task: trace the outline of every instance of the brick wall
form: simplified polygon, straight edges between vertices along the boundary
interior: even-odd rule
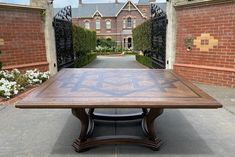
[[[0,39],[4,42],[0,45],[0,49],[2,52],[0,59],[3,63],[3,69],[9,69],[17,68],[22,70],[31,69],[37,68],[44,71],[48,69],[48,63],[46,57],[45,43],[44,30],[44,23],[41,13],[42,9],[30,8],[19,6],[14,6],[0,5]]]
[[[174,67],[174,70],[178,73],[191,80],[208,84],[212,84],[231,87],[235,87],[235,8],[235,3],[224,3],[222,4],[211,4],[203,6],[184,7],[176,8],[177,24],[177,34],[176,55],[176,59]],[[192,39],[192,51],[187,51],[187,47],[185,45],[185,39]]]

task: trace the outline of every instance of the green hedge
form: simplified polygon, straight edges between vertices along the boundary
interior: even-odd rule
[[[75,67],[78,68],[82,67],[90,63],[94,60],[96,59],[97,55],[96,53],[92,53],[88,54],[85,56],[81,58],[76,60],[75,63]]]
[[[99,38],[97,40],[97,48],[98,46],[102,47],[106,47],[111,48],[116,47],[116,42],[114,40],[107,38],[109,39]]]
[[[140,63],[150,68],[152,68],[152,59],[149,57],[140,55],[136,55],[136,60]]]
[[[73,25],[73,42],[74,50],[76,57],[75,63],[75,67],[81,67],[89,63],[90,63],[91,60],[95,60],[92,58],[96,58],[96,54],[92,54],[90,53],[96,49],[96,33],[95,31],[91,31],[83,28],[82,27]]]
[[[151,46],[151,40],[150,36],[151,30],[150,20],[147,21],[138,26],[134,29],[133,30],[133,38],[134,50],[140,51],[144,51],[143,52],[147,50],[150,50]]]
[[[96,32],[94,31],[87,30],[79,26],[75,26],[74,24],[73,29],[73,37],[74,47],[74,51],[77,53],[84,52],[82,53],[87,52],[92,52],[90,51],[95,50],[96,46]]]

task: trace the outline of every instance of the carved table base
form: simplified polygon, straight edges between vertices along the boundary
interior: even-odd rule
[[[152,108],[148,111],[147,109],[142,109],[143,111],[142,113],[125,115],[110,115],[100,114],[94,113],[94,109],[90,109],[88,114],[84,108],[80,108],[78,109],[72,109],[72,111],[73,115],[77,117],[80,121],[81,123],[81,130],[80,135],[76,141],[74,142],[73,146],[77,152],[81,152],[93,147],[110,144],[135,144],[143,146],[148,147],[154,150],[158,150],[161,144],[161,139],[157,138],[154,127],[154,120],[163,113],[163,109],[158,109]],[[142,126],[143,130],[146,134],[146,138],[142,138],[137,136],[119,135],[108,136],[90,137],[94,127],[94,119],[101,120],[127,120],[142,119]]]

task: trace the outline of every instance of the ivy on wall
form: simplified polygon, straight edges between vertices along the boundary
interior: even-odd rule
[[[145,51],[150,50],[151,46],[151,40],[150,42],[151,36],[150,38],[151,29],[151,25],[150,20],[149,20],[145,22],[133,29],[133,38],[134,50],[145,52]]]

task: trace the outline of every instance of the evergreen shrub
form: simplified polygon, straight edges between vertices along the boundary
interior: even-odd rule
[[[133,38],[134,50],[138,51],[142,51],[143,52],[147,51],[151,49],[151,35],[150,37],[151,31],[151,24],[150,20],[149,20],[145,22],[133,29]]]

